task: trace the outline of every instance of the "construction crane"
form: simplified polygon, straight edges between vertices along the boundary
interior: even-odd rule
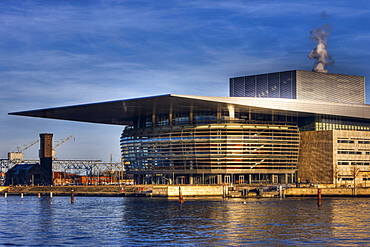
[[[12,161],[17,160],[23,160],[24,156],[23,151],[24,151],[31,147],[40,141],[41,140],[36,140],[18,147],[16,147],[17,152],[9,152],[8,155],[8,160]]]
[[[76,136],[74,134],[70,136],[63,139],[61,139],[57,141],[54,142],[52,153],[52,155],[54,158],[56,154],[56,150],[55,149],[67,141]]]

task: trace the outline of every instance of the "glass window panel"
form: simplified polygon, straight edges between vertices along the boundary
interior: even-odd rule
[[[229,84],[230,86],[229,91],[230,89],[229,93],[230,91],[230,97],[234,97],[234,79],[232,78],[230,78],[230,83]]]
[[[267,77],[267,76],[268,75],[258,75],[257,78],[257,97],[267,97],[268,95]]]
[[[255,76],[247,76],[249,77],[245,77],[245,97],[256,97],[255,78]]]
[[[291,86],[292,92],[292,98],[295,99],[296,99],[296,86],[297,88],[296,83],[296,71],[293,71],[291,74],[292,78],[291,76],[292,80],[292,88]]]
[[[234,78],[234,97],[244,97],[245,93],[244,95],[244,77],[240,77],[238,78]]]
[[[273,98],[278,98],[280,96],[279,93],[280,90],[279,85],[279,73],[268,74],[268,97]]]
[[[293,98],[292,95],[292,83],[291,72],[284,72],[280,73],[280,90],[281,88],[280,97],[283,98]]]

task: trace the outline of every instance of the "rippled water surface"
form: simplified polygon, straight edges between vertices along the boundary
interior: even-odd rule
[[[275,246],[370,246],[370,203],[368,198],[324,198],[322,206],[318,208],[316,198],[252,199],[244,200],[240,199],[198,198],[186,199],[185,203],[180,206],[177,200],[164,198],[76,197],[73,205],[68,197],[23,197],[11,196],[0,198],[0,245],[39,246],[166,246]]]

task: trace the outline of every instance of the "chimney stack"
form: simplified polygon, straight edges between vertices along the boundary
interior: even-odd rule
[[[52,173],[52,152],[53,148],[52,143],[53,134],[45,133],[41,134],[40,135],[40,148],[39,155],[41,166],[49,174],[48,181],[44,181],[47,183],[51,185],[53,184]]]

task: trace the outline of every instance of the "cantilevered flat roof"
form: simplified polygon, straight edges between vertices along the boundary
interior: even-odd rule
[[[270,98],[229,97],[215,97],[170,94],[150,97],[86,104],[34,110],[8,113],[12,115],[45,118],[95,123],[119,125],[131,125],[134,119],[140,116],[156,114],[183,113],[191,110],[198,111],[204,111],[220,109],[220,107],[247,109],[253,112],[266,113],[274,112],[275,114],[287,112],[293,112],[298,116],[312,116],[318,114],[350,117],[353,118],[370,119],[370,105],[357,104],[339,103],[316,101],[310,101],[290,99]]]

